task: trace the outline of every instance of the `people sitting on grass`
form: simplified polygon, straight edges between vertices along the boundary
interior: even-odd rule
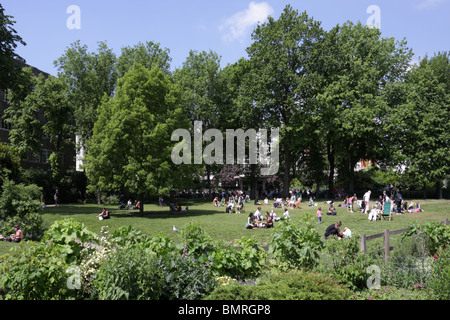
[[[266,215],[266,220],[265,227],[268,228],[273,228],[273,220],[271,216],[267,210]]]
[[[261,214],[261,207],[258,207],[256,211],[254,213],[254,218],[259,221],[262,221],[263,220]]]
[[[336,210],[333,205],[334,204],[331,204],[327,213],[327,215],[336,215]]]
[[[218,197],[215,197],[213,201],[213,205],[216,207],[218,207],[219,206],[219,202]]]
[[[342,234],[343,238],[348,239],[346,238],[350,238],[352,237],[352,233],[350,229],[346,227],[343,228],[343,232]]]
[[[241,213],[241,211],[244,211],[244,201],[242,197],[239,200],[239,201],[236,208],[236,213]]]
[[[416,213],[421,212],[425,211],[424,210],[420,208],[420,206],[419,202],[416,202],[414,212]]]
[[[312,195],[311,197],[310,195],[309,202],[308,206],[314,206],[314,203]]]
[[[379,211],[376,207],[371,210],[369,208],[368,213],[368,219],[369,223],[371,221],[377,221],[378,216],[379,212]]]
[[[219,204],[220,208],[221,207],[226,205],[226,200],[223,196]]]
[[[254,222],[254,214],[251,212],[247,218],[246,225],[245,229],[252,229],[256,228],[256,226]]]
[[[283,219],[290,219],[290,217],[289,212],[287,208],[285,208],[283,214]]]
[[[279,221],[280,219],[280,217],[277,217],[277,216],[273,209],[272,208],[270,215],[272,219],[272,221]]]
[[[227,207],[226,208],[226,213],[232,213],[236,212],[234,210],[234,201],[230,201]]]
[[[23,234],[20,228],[20,225],[16,224],[14,227],[16,231],[16,233],[14,234],[9,235],[11,236],[4,238],[1,234],[0,237],[0,241],[4,241],[11,242],[19,243],[23,238]]]
[[[325,239],[329,239],[333,236],[335,236],[342,237],[342,233],[339,228],[341,227],[342,223],[341,224],[340,220],[329,226],[327,228],[324,235],[325,235]]]
[[[269,205],[269,201],[267,197],[265,197],[264,201],[264,205]]]
[[[100,220],[109,219],[110,219],[110,216],[109,211],[106,210],[106,208],[103,208],[102,212],[96,217]]]

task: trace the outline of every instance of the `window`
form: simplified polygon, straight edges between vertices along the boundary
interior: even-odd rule
[[[2,116],[1,121],[1,125],[0,129],[6,130],[10,131],[12,129],[12,125],[11,123],[7,123],[5,119],[4,120]]]

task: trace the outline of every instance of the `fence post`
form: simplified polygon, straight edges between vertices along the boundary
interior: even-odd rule
[[[361,235],[360,240],[360,248],[361,252],[366,253],[367,253],[366,242],[366,235]]]
[[[385,262],[388,262],[389,256],[390,247],[389,238],[389,231],[390,230],[386,229],[384,231],[384,246]]]
[[[442,223],[443,224],[447,226],[449,225],[449,223],[448,218],[447,218],[443,220]]]

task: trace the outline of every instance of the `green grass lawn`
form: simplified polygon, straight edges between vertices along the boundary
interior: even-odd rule
[[[179,234],[172,231],[173,224],[179,229],[191,222],[196,222],[215,240],[221,240],[230,244],[244,236],[249,237],[254,236],[261,245],[269,245],[273,229],[262,229],[248,230],[244,228],[248,214],[255,211],[256,207],[253,202],[246,204],[246,212],[241,214],[225,213],[225,207],[214,207],[211,202],[190,201],[180,202],[184,206],[189,205],[189,211],[170,212],[168,207],[160,207],[155,204],[146,204],[144,214],[140,217],[137,210],[118,210],[117,205],[105,206],[108,210],[113,211],[109,220],[99,221],[96,217],[101,211],[103,206],[91,204],[81,205],[64,205],[56,207],[46,207],[42,212],[45,227],[50,226],[54,221],[69,218],[73,218],[82,223],[91,231],[99,233],[102,226],[108,226],[111,232],[123,226],[130,225],[151,236],[164,233],[176,242],[181,242]],[[360,212],[351,213],[345,208],[337,207],[337,216],[329,216],[325,214],[329,207],[322,199],[315,202],[322,207],[323,213],[323,224],[315,224],[318,231],[322,236],[328,226],[338,220],[342,222],[342,228],[346,226],[351,229],[354,237],[364,234],[369,235],[381,232],[385,229],[394,230],[405,228],[416,221],[422,224],[431,221],[441,222],[445,219],[450,217],[450,200],[420,200],[423,213],[410,213],[399,215],[394,214],[392,222],[386,220],[369,223],[367,215]],[[300,222],[303,217],[308,214],[316,219],[317,207],[308,207],[308,202],[303,202],[302,209],[289,209],[292,222]],[[0,255],[7,253],[10,248],[18,244],[0,242]],[[382,238],[381,238],[368,241],[368,247],[382,248]],[[391,236],[391,245],[395,245],[401,235]],[[269,206],[261,205],[263,213],[271,210],[272,200]],[[277,216],[282,216],[284,209],[275,209]],[[407,202],[415,201],[412,199]]]

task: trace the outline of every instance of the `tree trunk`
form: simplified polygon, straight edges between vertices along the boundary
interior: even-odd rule
[[[142,215],[144,211],[144,205],[143,201],[144,199],[144,195],[142,192],[139,197],[140,208],[139,209],[140,214]]]
[[[327,157],[329,164],[329,171],[330,169],[328,180],[328,198],[332,200],[332,192],[334,188],[334,180],[335,162],[335,158],[334,151],[331,140],[331,136],[332,132],[330,132],[327,138]]]

